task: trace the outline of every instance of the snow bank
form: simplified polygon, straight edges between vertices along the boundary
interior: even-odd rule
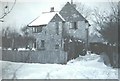
[[[17,79],[118,79],[118,70],[116,69],[110,68],[112,67],[107,67],[102,61],[98,61],[102,59],[100,57],[99,55],[91,54],[92,55],[80,56],[76,59],[74,59],[70,61],[65,65],[57,64],[47,64],[31,63],[17,63],[4,61],[2,62],[3,64],[4,69],[7,64],[9,66],[6,66],[10,68],[7,68],[6,74],[4,74],[3,78],[10,78],[14,77],[12,75],[15,71],[15,69],[20,68],[16,71],[16,75],[15,75]]]
[[[29,49],[23,48],[18,48],[18,51],[29,51]]]

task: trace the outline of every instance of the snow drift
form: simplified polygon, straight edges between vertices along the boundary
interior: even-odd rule
[[[79,56],[79,57],[70,61],[65,65],[57,64],[47,64],[31,63],[18,63],[5,61],[1,61],[2,65],[2,72],[3,70],[2,78],[7,79],[15,78],[18,79],[118,79],[118,69],[114,69],[105,65],[102,60],[102,58],[98,55],[94,54],[90,54],[90,55],[83,56]]]

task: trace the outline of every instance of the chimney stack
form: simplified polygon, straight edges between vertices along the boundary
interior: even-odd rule
[[[54,7],[51,7],[51,8],[50,12],[54,12]]]
[[[73,4],[73,0],[71,0],[71,4]]]
[[[71,5],[75,8],[76,8],[76,4],[74,4],[73,0],[71,0]]]

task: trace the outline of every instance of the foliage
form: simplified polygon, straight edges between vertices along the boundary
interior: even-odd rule
[[[108,15],[107,11],[102,12],[102,13],[97,9],[94,10],[94,14],[93,14],[95,19],[94,23],[101,28],[96,30],[101,34],[105,41],[107,41],[109,43],[114,44],[118,44],[118,4],[115,2],[109,2],[111,14],[110,12]]]
[[[15,31],[15,29],[12,30],[10,27],[6,27],[8,28],[4,28],[2,31],[2,47],[6,49],[8,48],[12,48],[14,51],[14,49],[23,48],[27,48],[29,44],[30,43],[34,43],[35,41],[34,37],[30,36],[29,37],[27,33],[26,35],[26,27],[21,30],[23,30],[23,34],[22,36],[19,32]]]
[[[106,41],[112,44],[117,44],[118,42],[118,22],[107,22],[107,23],[103,25],[103,29],[102,29],[99,31],[98,31]]]

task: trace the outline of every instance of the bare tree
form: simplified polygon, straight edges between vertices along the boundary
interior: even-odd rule
[[[105,50],[105,51],[108,56],[109,57],[111,66],[116,67],[118,67],[119,64],[117,62],[118,60],[117,61],[118,52],[117,54],[118,39],[118,17],[119,19],[118,14],[118,3],[114,2],[109,2],[111,13],[107,14],[109,13],[105,11],[104,12],[100,12],[98,8],[94,9],[94,14],[93,12],[94,19],[95,17],[94,23],[100,27],[99,31],[97,28],[96,31],[97,31],[101,34],[105,41],[109,43],[111,45],[107,46],[107,50]],[[116,63],[114,63],[115,61]]]
[[[25,26],[21,28],[21,31],[24,36],[28,36],[30,33],[30,28],[26,26]]]
[[[103,11],[101,12],[97,6],[93,11],[92,16],[93,16],[93,20],[92,21],[101,28],[101,30],[104,28],[103,25],[109,23],[107,22],[112,22],[110,21],[114,22],[118,22],[118,3],[116,2],[108,2],[110,6],[110,11],[112,12],[108,13],[107,11]]]
[[[74,3],[76,4],[76,8],[85,18],[89,18],[91,16],[92,12],[91,8],[90,8],[84,4],[77,2],[78,3]]]
[[[118,4],[114,2],[109,2],[111,11],[111,12],[109,15],[105,10],[104,12],[100,12],[98,8],[94,9],[94,14],[93,12],[94,18],[95,18],[94,23],[100,27],[100,30],[95,29],[100,33],[101,35],[102,33],[103,38],[109,42],[110,43],[112,43],[116,41],[117,43],[117,40],[118,36],[117,38],[118,30],[117,32],[118,26],[118,6],[117,8]]]
[[[11,12],[15,6],[17,0],[14,0],[12,7],[9,9],[8,3],[5,7],[4,5],[4,9],[3,8],[4,12],[2,15],[1,17],[0,15],[0,22],[5,22],[3,21],[4,17],[6,17],[10,12],[11,14]],[[7,8],[7,11],[4,10],[6,10]],[[2,2],[1,1],[1,3],[2,3]]]
[[[113,21],[114,19],[116,23],[118,20],[118,6],[119,8],[118,2],[109,2],[112,12],[111,17],[112,15]]]

